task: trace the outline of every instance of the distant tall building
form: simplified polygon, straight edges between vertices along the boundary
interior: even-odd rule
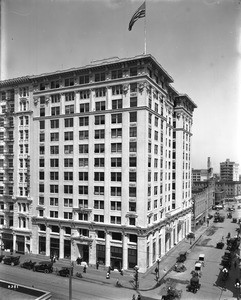
[[[211,161],[210,157],[208,157],[207,164],[207,169],[192,169],[192,182],[205,181],[206,181],[212,178],[213,176],[213,168],[211,166]]]
[[[220,163],[220,177],[221,181],[239,181],[239,164],[235,163],[236,162],[231,162],[230,159],[226,159],[226,161]]]
[[[196,104],[185,94],[179,94],[171,85],[173,80],[152,55],[142,55],[133,58],[104,60],[93,63],[88,66],[39,75],[21,77],[0,82],[0,232],[5,249],[12,249],[21,253],[28,252],[45,255],[55,254],[59,257],[74,260],[79,256],[88,263],[94,264],[97,260],[106,266],[128,269],[138,265],[141,272],[154,264],[157,258],[162,256],[184,238],[191,229],[192,202],[191,197],[191,146],[193,115]]]

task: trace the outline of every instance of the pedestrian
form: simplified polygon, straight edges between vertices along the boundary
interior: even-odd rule
[[[139,294],[138,293],[137,300],[141,300],[141,295]]]
[[[85,265],[83,269],[83,273],[86,273],[87,268],[86,265]]]
[[[158,268],[156,266],[155,270],[156,276],[158,272]]]
[[[108,270],[109,275],[111,272],[111,267],[109,265]]]
[[[106,279],[110,279],[110,274],[111,273],[107,272],[106,277]]]
[[[99,265],[99,261],[97,261],[96,264],[96,268],[98,271]]]
[[[123,269],[120,269],[120,273],[123,277]]]
[[[133,293],[132,300],[136,300],[135,295]]]

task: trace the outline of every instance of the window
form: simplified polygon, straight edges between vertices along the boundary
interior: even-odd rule
[[[111,79],[113,79],[122,78],[123,74],[122,70],[121,69],[119,70],[115,70],[111,71]]]
[[[73,167],[73,158],[65,158],[64,161],[64,167]]]
[[[45,162],[44,159],[40,158],[42,159],[39,159],[39,167],[44,167],[45,166]],[[21,160],[20,162],[20,168],[21,166]]]
[[[58,211],[50,211],[50,218],[58,218]]]
[[[105,109],[105,101],[100,101],[95,103],[95,107],[96,111],[104,111]]]
[[[130,76],[137,76],[137,67],[133,67],[131,68],[130,69]]]
[[[73,216],[72,212],[64,212],[64,219],[70,219],[71,220]]]
[[[51,81],[50,88],[51,86],[51,89],[59,88],[60,86],[59,80],[53,80],[55,81]]]
[[[94,163],[94,167],[104,167],[105,166],[104,162],[104,158],[95,158]]]
[[[59,154],[59,146],[50,146],[50,154]]]
[[[58,193],[59,192],[58,185],[50,185],[50,193]]]
[[[130,97],[130,107],[137,107],[137,97]]]
[[[46,108],[42,107],[40,109],[40,116],[45,116],[45,109]]]
[[[137,142],[129,142],[129,151],[132,152],[137,152]]]
[[[88,214],[86,213],[80,213],[78,214],[79,220],[85,221],[88,221]]]
[[[102,186],[94,186],[94,194],[97,195],[104,195],[104,187]]]
[[[111,123],[113,124],[122,123],[122,114],[121,113],[119,114],[112,114],[111,117]]]
[[[79,167],[87,167],[88,165],[88,158],[79,158]]]
[[[59,141],[59,133],[57,132],[53,132],[55,133],[50,133],[50,140],[53,141]]]
[[[39,184],[39,193],[44,193],[44,184]]]
[[[94,200],[94,208],[97,209],[104,209],[104,201],[102,200]]]
[[[111,137],[113,138],[122,137],[122,128],[118,128],[114,129],[111,129]]]
[[[89,90],[83,90],[81,91],[80,92],[80,98],[81,100],[85,99],[89,99]]]
[[[53,167],[59,167],[59,159],[50,159],[50,166]]]
[[[105,115],[99,115],[95,116],[95,125],[101,125],[105,124]]]
[[[99,129],[101,130],[95,130],[95,134],[94,138],[97,139],[104,139],[105,137],[105,130],[103,129]]]
[[[129,182],[136,182],[136,172],[129,172]]]
[[[111,167],[121,167],[122,165],[122,159],[120,158],[111,158]]]
[[[116,100],[112,100],[112,109],[118,109],[122,108],[123,103],[122,105],[122,99],[118,99]]]
[[[137,83],[131,83],[130,86],[130,92],[132,93],[136,93],[137,91]]]
[[[40,104],[43,104],[44,106],[45,102],[45,96],[40,96]]]
[[[121,95],[123,92],[122,85],[115,85],[117,86],[112,86],[112,95]]]
[[[51,110],[51,114],[52,116],[56,115],[60,115],[60,107],[58,106],[56,107],[52,107]]]
[[[73,194],[73,186],[71,185],[64,185],[64,193],[67,194]]]
[[[71,78],[66,78],[64,82],[64,85],[67,86],[74,86],[74,78],[73,77]]]
[[[73,152],[73,145],[64,145],[64,153],[67,154],[73,154],[74,150]]]
[[[121,224],[121,217],[115,216],[111,216],[111,218],[110,222],[113,224]]]
[[[88,195],[88,186],[79,186],[79,194],[83,194],[81,195],[85,194],[83,195]]]
[[[121,210],[121,202],[119,201],[111,201],[111,210]]]
[[[85,112],[89,112],[89,103],[83,103],[85,104],[80,104],[80,113]]]
[[[111,152],[114,153],[118,152],[122,152],[122,144],[120,143],[111,143]]]
[[[55,120],[51,120],[50,123],[50,127],[53,128],[59,128],[59,120],[57,119]]]
[[[50,180],[59,180],[59,173],[57,172],[50,172]]]
[[[58,206],[59,204],[59,199],[57,198],[50,198],[49,200],[49,204],[52,206]]]
[[[85,84],[89,83],[89,75],[81,75],[79,78],[79,84]]]
[[[94,181],[104,181],[104,172],[94,172]]]
[[[94,147],[94,153],[104,153],[105,148],[105,144],[95,144]]]
[[[79,140],[84,140],[89,138],[89,131],[87,130],[83,130],[85,131],[79,131]]]
[[[102,97],[106,96],[106,88],[98,88],[96,89],[95,90],[95,96],[98,97]]]
[[[59,103],[60,101],[60,94],[53,94],[55,95],[51,95],[51,103]]]
[[[73,114],[74,112],[74,105],[66,105],[65,108],[65,114]]]
[[[40,129],[45,129],[45,121],[41,121],[39,123],[40,125]]]
[[[111,172],[111,181],[119,181],[119,183],[122,179],[122,173],[120,172]]]
[[[130,122],[137,122],[137,112],[130,112]]]
[[[137,127],[130,127],[129,133],[130,137],[137,137]]]
[[[129,196],[132,197],[136,197],[136,187],[129,187]]]
[[[88,181],[88,172],[79,172],[79,181]]]
[[[64,172],[64,180],[67,181],[72,181],[73,179],[73,172]]]
[[[39,197],[39,205],[44,205],[44,197],[40,196],[42,197]]]
[[[39,178],[40,180],[44,180],[44,173],[45,172],[41,171],[39,173]],[[23,174],[22,173],[18,174],[20,175],[20,182],[23,182]]]
[[[121,187],[111,187],[111,196],[121,196]]]
[[[79,153],[88,153],[88,144],[81,144],[83,145],[79,145]]]
[[[66,141],[73,140],[73,132],[64,132],[64,140]]]
[[[88,200],[84,199],[79,199],[79,207],[84,208],[88,208]]]
[[[104,222],[104,215],[96,215],[95,213],[94,218],[94,222]]]
[[[71,101],[73,101],[75,98],[75,93],[73,92],[68,92],[70,93],[65,93],[65,100],[66,102]]]
[[[89,124],[89,117],[80,117],[79,120],[79,126],[88,126]]]
[[[66,118],[68,119],[64,119],[65,128],[66,127],[73,127],[73,118]]]
[[[64,198],[64,207],[73,207],[73,199],[69,198]]]
[[[104,81],[105,81],[105,73],[103,72],[101,73],[96,73],[95,76],[95,82]]]
[[[135,218],[133,217],[129,217],[129,225],[135,226],[136,224]]]
[[[136,212],[136,202],[129,202],[129,211],[134,212]]]

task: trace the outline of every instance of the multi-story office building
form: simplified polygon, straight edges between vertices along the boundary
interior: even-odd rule
[[[239,164],[235,163],[236,162],[231,162],[230,159],[226,159],[226,161],[220,163],[220,175],[221,181],[239,181]]]
[[[212,178],[213,178],[213,168],[211,166],[211,161],[210,157],[208,157],[207,164],[207,169],[192,169],[192,182],[195,182],[206,181]]]
[[[133,58],[105,60],[96,62],[84,67],[33,76],[22,77],[1,82],[0,132],[1,136],[0,171],[0,206],[1,234],[5,248],[20,252],[29,252],[46,255],[56,254],[60,258],[68,258],[74,260],[79,257],[91,264],[98,261],[108,266],[127,269],[138,265],[141,273],[154,264],[157,258],[163,256],[191,230],[191,145],[193,114],[196,104],[185,94],[179,94],[171,85],[173,79],[151,55],[142,55]]]

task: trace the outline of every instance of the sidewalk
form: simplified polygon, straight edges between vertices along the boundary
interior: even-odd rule
[[[179,253],[183,251],[188,253],[208,228],[206,225],[202,225],[195,233],[195,240],[191,245],[189,240],[184,239],[180,242],[165,255],[161,259],[159,266],[159,280],[157,283],[156,279],[155,268],[158,266],[155,264],[145,273],[139,273],[139,286],[138,291],[147,291],[152,290],[161,284],[165,276],[169,273],[176,262],[176,258],[178,257]],[[120,282],[123,287],[130,289],[135,289],[134,276],[134,270],[125,270],[123,276],[117,271],[112,271],[110,275],[110,279],[106,279],[107,268],[100,266],[98,271],[95,266],[89,266],[86,273],[83,273],[83,266],[78,265],[74,264],[74,278],[78,280],[86,281],[96,283],[98,283],[102,285],[106,284],[115,285],[117,280]],[[22,255],[20,261],[22,262],[30,258],[33,261],[39,261],[50,260],[46,256],[30,254]],[[62,259],[55,262],[54,265],[54,271],[63,267],[70,267],[70,261],[66,259]],[[78,271],[82,274],[83,278],[79,278],[75,276]]]

